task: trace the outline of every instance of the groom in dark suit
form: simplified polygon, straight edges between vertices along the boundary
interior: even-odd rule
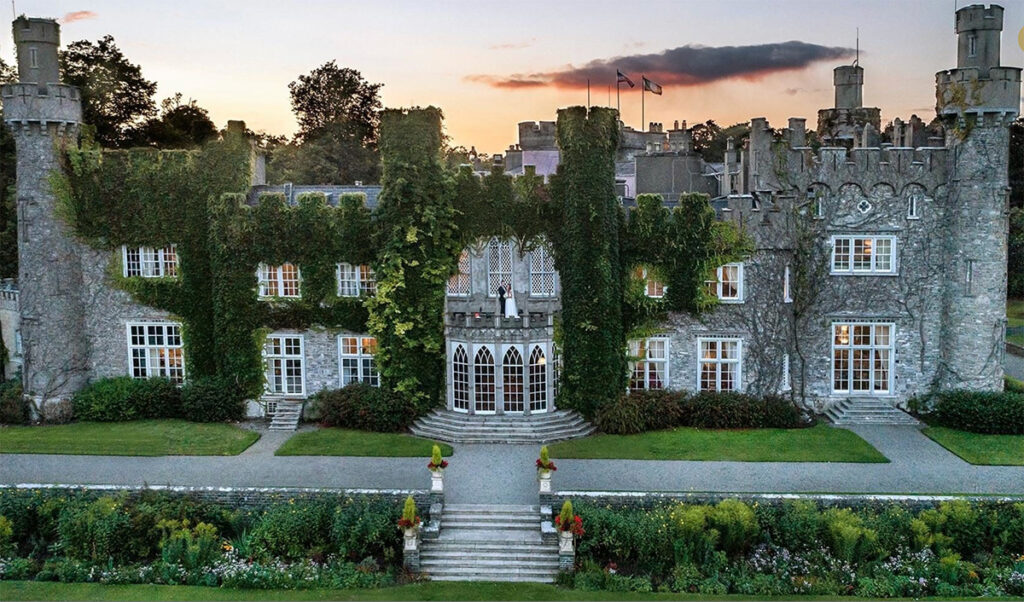
[[[499,309],[500,307],[499,315],[504,316],[505,312],[506,304],[507,290],[504,283],[500,283],[497,292],[499,300]]]

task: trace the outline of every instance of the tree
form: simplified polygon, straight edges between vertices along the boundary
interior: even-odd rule
[[[13,189],[15,182],[14,178],[16,167],[15,146],[13,136],[2,120],[2,107],[0,107],[0,278],[12,278],[17,277],[18,268],[17,241],[16,196]],[[17,79],[15,69],[0,59],[0,84],[13,82]]]
[[[135,130],[148,118],[157,113],[153,98],[157,85],[143,77],[140,66],[130,63],[115,44],[113,37],[108,35],[94,43],[84,40],[72,43],[59,55],[63,82],[80,88],[83,104],[83,121],[96,130],[94,136],[96,141],[105,147],[116,148],[130,145],[134,140]]]
[[[209,117],[208,112],[191,99],[186,103],[182,103],[182,94],[178,93],[162,101],[160,116],[147,121],[137,134],[137,142],[141,144],[150,144],[160,148],[177,149],[197,147],[215,138],[218,134],[216,126]]]
[[[382,107],[379,97],[379,91],[383,84],[371,84],[364,80],[360,72],[349,68],[339,68],[333,60],[315,69],[307,75],[302,75],[288,85],[293,111],[298,119],[299,131],[295,137],[300,143],[322,135],[329,126],[337,134],[343,132],[365,146],[375,145]],[[345,127],[339,129],[335,126],[340,123],[346,123]]]
[[[330,61],[289,84],[292,106],[299,124],[299,130],[291,144],[274,148],[268,168],[268,176],[271,182],[295,181],[306,183],[351,183],[358,180],[375,182],[380,174],[379,159],[376,146],[381,106],[378,93],[383,84],[372,84],[363,79],[359,71],[338,67],[335,61]]]

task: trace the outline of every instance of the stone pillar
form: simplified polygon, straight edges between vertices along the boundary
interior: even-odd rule
[[[567,531],[559,531],[558,535],[559,539],[558,543],[559,547],[559,571],[571,572],[574,570],[575,562],[575,553],[574,538],[572,533]]]

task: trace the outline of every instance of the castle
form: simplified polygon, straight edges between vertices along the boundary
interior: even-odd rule
[[[719,219],[735,222],[753,241],[755,251],[743,261],[719,267],[706,287],[720,303],[705,314],[671,313],[656,335],[630,342],[630,389],[679,389],[784,394],[841,422],[875,415],[935,388],[1002,389],[1006,296],[1009,125],[1019,113],[1021,69],[999,65],[1003,8],[973,4],[957,11],[958,67],[935,74],[937,107],[945,138],[922,138],[919,128],[897,121],[892,143],[880,143],[880,110],[863,106],[864,71],[858,64],[835,68],[835,107],[818,112],[819,150],[809,148],[805,119],[791,118],[784,129],[772,129],[764,118],[753,118],[748,142],[729,145],[721,163],[706,162],[694,149],[685,123],[665,132],[659,123],[642,132],[623,127],[616,171],[621,202],[630,208],[640,194],[661,194],[669,205],[685,192],[708,192]],[[110,252],[80,243],[61,219],[48,176],[59,167],[59,145],[74,144],[82,119],[79,91],[58,82],[58,25],[50,20],[21,18],[13,22],[21,82],[2,87],[4,118],[16,137],[21,358],[26,391],[44,399],[69,395],[96,377],[116,376],[187,378],[181,324],[167,312],[142,305],[109,283]],[[464,250],[448,286],[445,312],[447,408],[452,414],[534,417],[554,413],[559,378],[555,326],[560,307],[559,279],[550,250],[543,243],[521,250],[514,239],[479,240]],[[271,331],[264,347],[265,396],[251,403],[252,413],[276,413],[320,390],[359,381],[379,383],[374,361],[376,342],[367,333],[312,328]],[[552,122],[519,124],[520,142],[502,158],[506,173],[551,175],[560,160]],[[124,246],[115,253],[124,278],[175,278],[179,270],[175,244],[160,247]],[[260,298],[298,298],[303,294],[302,265],[254,265]],[[361,192],[373,210],[379,186],[266,186],[256,162],[249,197],[278,192],[293,204],[301,192],[319,191],[334,205],[342,193]],[[374,274],[368,265],[337,264],[335,277],[339,297],[374,295]],[[498,310],[498,288],[510,284],[519,312],[507,318]],[[665,288],[640,267],[636,269],[650,297],[662,297]]]

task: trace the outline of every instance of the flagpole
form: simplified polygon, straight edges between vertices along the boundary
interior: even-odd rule
[[[642,75],[642,109],[641,132],[647,131],[645,129],[645,105],[644,103],[646,87],[646,79],[644,75]]]
[[[588,109],[591,105],[590,90],[590,80],[588,77],[587,82],[587,105]]]
[[[620,95],[620,83],[617,76],[616,93],[617,105],[617,110],[619,113],[619,119],[621,119]]]

